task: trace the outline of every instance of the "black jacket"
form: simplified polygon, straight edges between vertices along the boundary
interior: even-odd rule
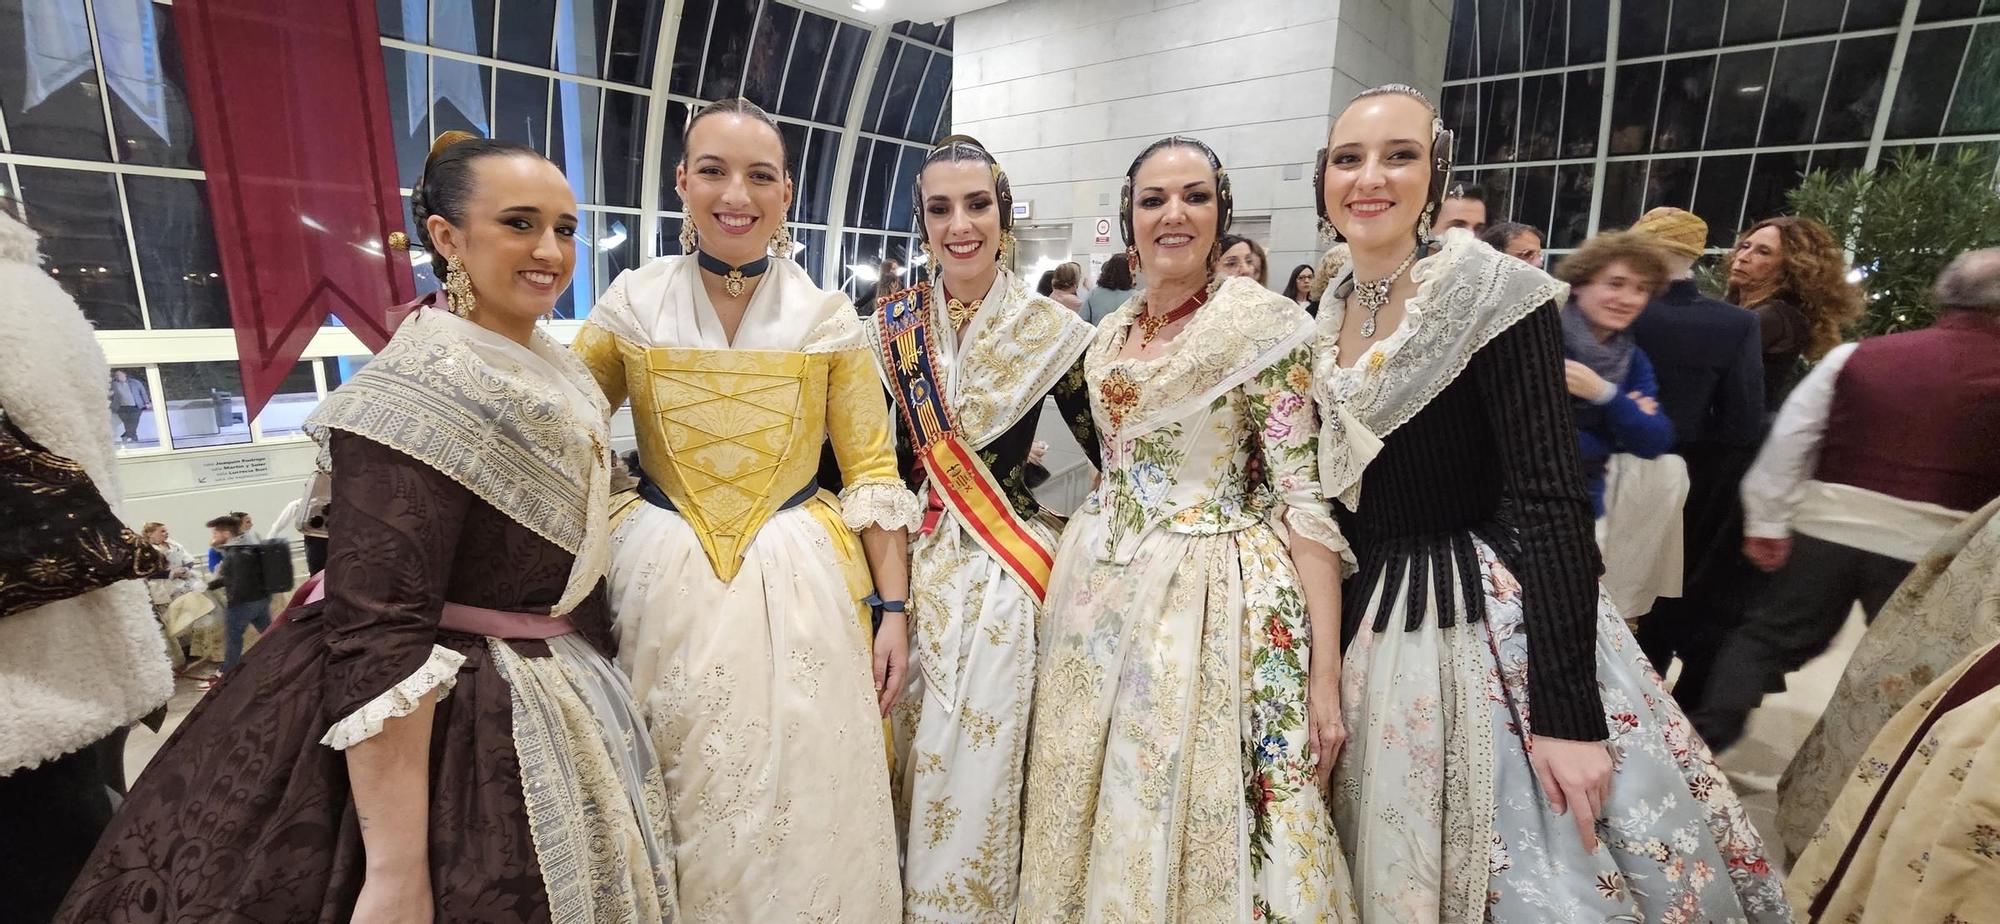
[[[1700,294],[1692,280],[1676,280],[1650,304],[1630,328],[1638,345],[1651,361],[1658,381],[1659,401],[1675,429],[1677,453],[1696,444],[1751,449],[1761,440],[1764,409],[1763,361],[1760,325],[1756,313]]]

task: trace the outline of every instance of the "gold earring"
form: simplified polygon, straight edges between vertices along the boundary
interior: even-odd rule
[[[698,235],[691,218],[684,218],[679,240],[683,254],[695,254],[698,244]]]
[[[1318,235],[1321,246],[1328,246],[1338,240],[1338,230],[1328,218],[1320,218],[1318,226]]]
[[[470,318],[475,308],[475,299],[469,277],[465,272],[461,259],[454,255],[447,258],[444,287],[450,312],[461,318]]]
[[[996,261],[1004,264],[1008,262],[1010,254],[1014,252],[1018,245],[1018,240],[1009,229],[1002,232],[996,256]]]
[[[793,244],[787,225],[781,224],[771,239],[770,250],[780,259],[789,259]]]
[[[1128,259],[1129,268],[1134,271],[1140,270],[1140,258],[1136,246],[1129,245],[1126,249],[1126,255]]]

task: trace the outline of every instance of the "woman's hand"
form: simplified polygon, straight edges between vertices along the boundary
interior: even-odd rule
[[[1031,443],[1026,461],[1031,464],[1042,464],[1050,447],[1046,441],[1036,440]]]
[[[1314,669],[1308,686],[1306,706],[1309,753],[1313,762],[1312,769],[1320,785],[1328,786],[1336,762],[1347,737],[1341,709],[1340,671],[1338,667]]]
[[[1577,741],[1537,736],[1532,739],[1530,762],[1539,783],[1557,815],[1571,812],[1586,850],[1594,853],[1599,844],[1595,829],[1607,800],[1613,767],[1607,743],[1598,741]]]
[[[1584,364],[1574,360],[1565,360],[1565,378],[1567,390],[1572,396],[1593,402],[1606,399],[1613,389],[1612,385]]]
[[[880,712],[885,718],[903,689],[908,667],[909,641],[906,612],[885,612],[874,639],[873,674]]]
[[[435,903],[428,870],[420,865],[392,871],[369,871],[366,875],[350,920],[352,924],[430,924],[433,920]]]

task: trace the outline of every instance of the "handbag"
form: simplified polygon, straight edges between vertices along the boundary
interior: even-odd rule
[[[168,569],[165,557],[119,520],[80,463],[49,451],[20,430],[4,412],[0,410],[0,618],[67,599],[122,581],[156,576]]]

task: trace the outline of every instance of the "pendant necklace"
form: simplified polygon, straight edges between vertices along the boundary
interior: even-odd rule
[[[1143,311],[1135,321],[1141,332],[1141,349],[1148,347],[1162,328],[1193,313],[1209,299],[1209,287],[1204,286],[1199,289],[1178,307],[1163,315],[1153,315]]]
[[[1386,277],[1378,280],[1353,282],[1353,294],[1359,306],[1368,314],[1359,329],[1360,337],[1373,338],[1377,329],[1377,315],[1388,303],[1391,291],[1396,281],[1414,264],[1421,247],[1414,247],[1398,267]]]
[[[731,298],[739,297],[744,290],[748,279],[760,276],[768,270],[770,263],[769,254],[737,268],[703,250],[697,252],[698,265],[703,269],[723,277],[722,283],[725,291]]]

